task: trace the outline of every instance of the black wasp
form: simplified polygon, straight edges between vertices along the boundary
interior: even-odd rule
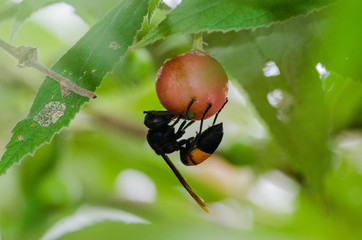
[[[166,154],[172,153],[176,151],[180,151],[180,158],[183,164],[190,166],[191,165],[196,165],[204,161],[215,152],[223,137],[223,124],[221,123],[215,124],[218,115],[227,102],[227,99],[215,116],[212,125],[204,131],[202,131],[204,119],[206,114],[212,106],[211,102],[205,110],[201,119],[199,131],[196,135],[197,136],[186,139],[180,139],[184,134],[186,129],[196,121],[187,119],[191,106],[196,101],[194,97],[190,102],[184,114],[177,117],[175,114],[168,111],[144,111],[145,115],[144,123],[149,129],[147,136],[147,140],[149,144],[156,153],[156,154],[161,155],[171,169],[188,192],[200,206],[202,208],[207,212],[210,212],[207,206],[204,202],[191,188],[178,170],[174,165]],[[175,126],[180,121],[183,116],[186,116],[176,131]]]

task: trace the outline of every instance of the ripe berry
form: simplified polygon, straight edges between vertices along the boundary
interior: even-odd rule
[[[159,70],[157,75],[156,84],[156,91],[161,104],[169,111],[178,115],[183,114],[193,97],[197,100],[191,106],[189,117],[195,120],[200,120],[209,103],[213,105],[204,118],[210,117],[216,113],[225,102],[228,89],[228,78],[222,66],[218,61],[206,54],[195,51],[179,55],[171,59],[167,60]]]

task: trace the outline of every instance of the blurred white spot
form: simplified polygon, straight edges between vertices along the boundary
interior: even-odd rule
[[[163,0],[164,3],[169,6],[169,7],[174,8],[179,5],[182,1],[183,0]]]
[[[68,233],[77,231],[82,229],[86,227],[106,220],[122,222],[128,224],[132,223],[149,224],[147,220],[126,212],[117,209],[105,208],[99,208],[95,207],[83,206],[78,209],[74,215],[64,218],[59,221],[47,231],[41,239],[42,240],[55,240]]]
[[[13,0],[11,1],[17,4],[21,3],[23,0]],[[0,239],[1,240],[1,237]]]
[[[299,191],[299,186],[292,180],[280,172],[278,171],[272,171],[259,178],[258,180],[248,193],[247,198],[252,202],[258,206],[265,209],[278,213],[289,213],[293,212],[295,208],[294,201]]]
[[[218,118],[217,122],[221,122],[228,123],[224,125],[225,138],[227,136],[223,141],[234,141],[233,139],[241,140],[240,138],[241,136],[248,141],[250,137],[257,138],[265,138],[267,134],[265,127],[259,120],[256,111],[250,103],[249,97],[246,91],[239,85],[237,81],[229,80],[229,88],[228,97],[229,101]],[[205,126],[211,125],[213,118],[211,117],[205,121]],[[198,131],[196,124],[194,124],[196,128],[191,130],[191,125],[190,130],[186,132],[193,133],[194,136],[195,131]],[[232,109],[238,109],[241,111],[235,111]],[[210,118],[210,123],[207,122]],[[228,146],[225,143],[224,146]],[[191,138],[192,134],[189,135]]]
[[[328,77],[328,76],[330,72],[326,70],[326,68],[320,63],[319,62],[316,66],[316,69],[320,76],[319,75],[320,79],[322,79]]]
[[[278,108],[278,107],[280,103],[283,99],[283,95],[281,90],[280,89],[277,89],[273,90],[274,91],[268,93],[267,96],[268,102],[269,100],[270,105],[276,108]]]
[[[229,88],[228,97],[233,99],[239,102],[244,106],[246,106],[246,100],[245,98],[237,88],[229,81],[228,86]]]
[[[150,203],[155,201],[156,193],[156,188],[153,182],[148,176],[141,172],[137,170],[130,169],[126,169],[121,172],[117,177],[115,183],[116,192],[119,197],[125,199],[132,201],[145,202]]]
[[[278,109],[277,116],[278,119],[284,122],[288,122],[289,120],[289,112],[291,107],[293,103],[293,99],[291,95],[287,93],[287,92],[280,89],[275,89],[267,94],[267,98],[270,105],[277,109]]]
[[[319,62],[316,66],[316,69],[319,74],[319,78],[320,78],[322,83],[322,87],[324,91],[331,91],[334,87],[334,83],[327,82],[326,78],[329,76],[330,72],[320,63]]]
[[[280,75],[280,73],[279,69],[275,63],[276,62],[270,61],[269,62],[268,61],[263,69],[264,75],[265,77],[269,77],[276,76]]]
[[[252,210],[249,206],[243,205],[238,202],[234,200],[228,199],[230,200],[225,200],[221,202],[212,203],[210,206],[211,211],[208,217],[212,220],[220,224],[230,227],[240,228],[241,229],[248,230],[252,229],[254,219]]]
[[[346,161],[354,167],[359,174],[362,174],[362,133],[361,129],[356,131],[345,131],[340,134],[337,138],[338,149],[342,155],[344,160]]]
[[[89,28],[87,24],[77,15],[76,15],[74,7],[65,3],[59,3],[50,5],[39,10],[31,16],[31,20],[42,26],[61,40],[67,44],[71,44],[78,40],[82,36],[87,32]]]

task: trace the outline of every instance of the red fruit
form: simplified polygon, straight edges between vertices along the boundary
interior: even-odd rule
[[[179,115],[185,112],[192,98],[197,99],[191,106],[189,117],[195,120],[200,120],[210,102],[212,106],[205,116],[207,118],[215,114],[225,102],[228,89],[228,78],[222,66],[218,61],[206,54],[195,51],[179,55],[171,59],[167,60],[159,70],[157,75],[156,84],[156,91],[161,104],[169,111]]]

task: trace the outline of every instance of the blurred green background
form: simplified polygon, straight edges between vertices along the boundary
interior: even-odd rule
[[[153,86],[158,69],[166,59],[191,50],[194,36],[184,34],[168,37],[146,47],[129,51],[104,80],[97,92],[98,98],[87,103],[69,126],[45,145],[0,177],[0,239],[235,239],[362,239],[362,128],[361,39],[361,16],[357,10],[362,5],[357,1],[348,1],[306,15],[255,30],[223,33],[204,33],[205,50],[223,64],[230,77],[229,102],[218,119],[224,123],[224,139],[217,152],[206,162],[196,167],[185,167],[180,163],[177,153],[169,155],[196,192],[204,199],[211,209],[211,214],[204,213],[186,192],[160,157],[153,153],[146,141],[147,128],[143,125],[143,110],[162,110]],[[39,61],[49,67],[92,26],[118,2],[114,0],[98,1],[81,1],[77,10],[65,3],[51,5],[36,12],[20,28],[13,41],[14,45],[35,46],[39,48]],[[36,93],[45,76],[33,69],[19,69],[16,60],[0,49],[0,156],[4,151],[16,122],[26,117]],[[12,1],[0,0],[0,38],[9,41],[18,5]],[[160,21],[171,8],[163,2],[153,17],[154,24]],[[137,36],[141,37],[148,32],[146,26]]]

